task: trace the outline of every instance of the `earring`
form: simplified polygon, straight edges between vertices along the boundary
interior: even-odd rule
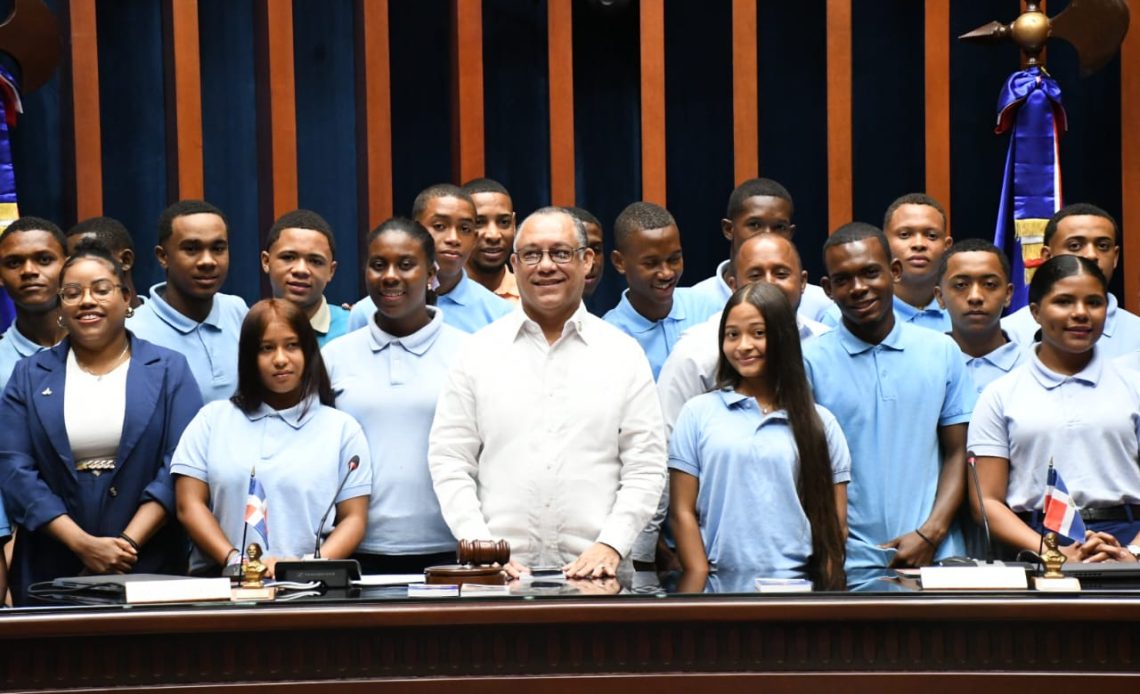
[[[128,307],[128,308],[125,313],[125,317],[129,319],[130,318],[135,314],[133,307]]]
[[[57,323],[60,328],[64,327],[63,319],[62,315],[58,315],[60,316],[57,316]]]

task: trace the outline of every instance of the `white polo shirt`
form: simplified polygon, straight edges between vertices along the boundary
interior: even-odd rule
[[[993,382],[980,396],[969,427],[968,446],[976,455],[1009,459],[1010,463],[1007,503],[1015,512],[1042,509],[1048,465],[1051,458],[1078,507],[1093,508],[1140,502],[1140,378],[1101,355],[1099,344],[1091,362],[1079,373],[1068,377],[1049,370],[1035,354],[1027,363]]]

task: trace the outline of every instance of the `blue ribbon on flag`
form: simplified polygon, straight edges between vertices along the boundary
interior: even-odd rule
[[[1011,258],[1014,291],[1009,313],[1028,304],[1028,286],[1035,268],[1039,265],[1045,224],[1062,203],[1058,141],[1060,133],[1067,128],[1066,115],[1062,105],[1060,86],[1038,65],[1011,74],[999,96],[997,134],[1011,131],[994,239],[994,243]]]

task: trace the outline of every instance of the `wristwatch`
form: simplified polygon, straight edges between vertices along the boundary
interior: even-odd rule
[[[1140,545],[1133,544],[1129,544],[1126,548],[1128,552],[1134,556],[1138,560],[1140,560]]]

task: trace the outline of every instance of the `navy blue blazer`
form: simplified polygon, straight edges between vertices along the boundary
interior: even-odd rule
[[[81,484],[77,473],[64,421],[64,401],[69,340],[18,362],[0,401],[0,483],[8,513],[19,528],[9,577],[15,603],[27,603],[26,590],[31,583],[80,574],[84,567],[78,558],[41,528],[55,518],[67,514],[90,535],[113,538],[122,532],[143,502],[158,501],[167,511],[167,523],[141,549],[135,572],[161,573],[184,571],[187,546],[176,516],[173,481],[169,473],[170,461],[183,430],[202,406],[201,393],[183,355],[130,335],[132,354],[126,381],[126,408],[116,466],[103,485]]]

